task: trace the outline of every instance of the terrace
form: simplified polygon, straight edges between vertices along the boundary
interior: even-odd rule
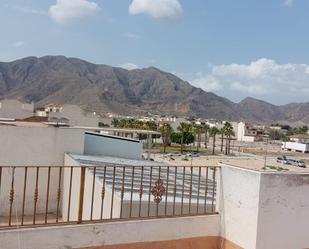
[[[309,193],[309,173],[265,172],[250,170],[223,164],[217,167],[207,166],[171,166],[148,162],[141,166],[138,161],[132,160],[130,165],[123,163],[112,164],[104,162],[113,159],[73,154],[66,154],[65,166],[0,167],[0,194],[1,204],[0,241],[1,249],[24,248],[96,248],[100,249],[123,248],[192,248],[196,249],[227,248],[255,248],[262,249],[285,248],[307,248],[309,244],[306,228],[309,217],[309,202],[307,198],[301,198]],[[297,235],[292,231],[298,230]],[[290,226],[285,226],[287,221]]]

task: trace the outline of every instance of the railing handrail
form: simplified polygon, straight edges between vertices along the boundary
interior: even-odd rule
[[[137,219],[171,217],[212,214],[216,213],[217,172],[220,170],[220,166],[174,165],[135,165],[101,163],[93,165],[73,165],[37,166],[33,165],[25,166],[0,166],[0,198],[1,202],[0,209],[0,227],[14,227],[15,225],[29,227],[38,225],[67,224],[79,224],[87,222],[102,222],[129,219]]]

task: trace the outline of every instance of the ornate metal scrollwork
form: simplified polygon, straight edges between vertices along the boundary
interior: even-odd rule
[[[155,203],[159,204],[162,200],[162,196],[164,195],[166,191],[164,185],[163,186],[163,181],[160,179],[159,178],[156,182],[154,187],[153,187],[151,192],[154,198],[155,199],[153,199]]]

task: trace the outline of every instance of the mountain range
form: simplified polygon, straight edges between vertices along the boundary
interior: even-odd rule
[[[15,98],[26,102],[34,101],[37,107],[52,103],[63,104],[67,103],[76,104],[87,110],[102,112],[111,112],[129,115],[150,113],[157,114],[173,114],[183,116],[197,116],[205,118],[214,118],[222,120],[243,120],[261,123],[286,123],[298,125],[309,124],[309,103],[294,103],[278,106],[252,98],[247,98],[238,103],[233,102],[210,92],[206,92],[189,84],[189,83],[170,73],[162,71],[154,67],[142,69],[128,70],[122,68],[105,65],[97,65],[80,59],[61,56],[47,56],[43,57],[28,57],[10,62],[0,62],[0,99],[7,98]]]

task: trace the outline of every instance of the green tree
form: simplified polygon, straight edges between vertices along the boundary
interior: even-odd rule
[[[222,128],[221,128],[219,132],[220,132],[221,136],[221,147],[220,151],[223,152],[224,137],[225,133],[224,127]]]
[[[201,146],[201,136],[204,130],[204,127],[201,125],[194,125],[193,127],[193,131],[197,138],[196,140],[197,142],[197,151],[199,151],[199,149]]]
[[[170,124],[165,124],[159,128],[160,133],[161,131],[162,140],[164,148],[164,153],[166,152],[166,148],[170,143],[171,139],[171,135],[173,131],[172,126],[171,128]]]
[[[181,153],[183,153],[184,145],[184,139],[185,133],[189,133],[192,132],[192,125],[187,123],[181,122],[179,126],[178,125],[177,129],[179,132],[181,136]]]
[[[205,149],[207,149],[208,145],[208,133],[210,129],[209,125],[206,124],[203,126],[205,135],[205,139],[204,146],[205,144]]]
[[[212,135],[213,139],[213,148],[212,153],[213,155],[215,154],[215,150],[216,144],[215,146],[216,142],[216,136],[219,132],[219,129],[216,127],[212,127],[211,129],[210,127],[209,133],[211,137]]]
[[[226,143],[226,147],[225,154],[230,154],[231,142],[231,138],[234,134],[233,127],[231,124],[232,123],[226,122],[224,125],[224,131],[225,135],[227,138]]]

